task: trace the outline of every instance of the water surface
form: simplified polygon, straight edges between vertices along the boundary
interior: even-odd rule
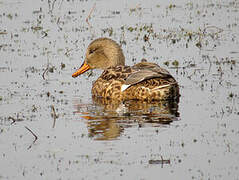
[[[238,0],[228,1],[162,1],[139,2],[135,1],[65,1],[14,1],[0,1],[0,145],[0,179],[160,179],[239,179],[238,166],[239,154],[239,96],[238,92],[239,78],[239,49],[238,12],[239,4]],[[91,84],[102,72],[97,70],[74,79],[70,76],[83,62],[85,51],[89,43],[94,39],[102,36],[112,38],[121,44],[125,55],[127,64],[132,65],[145,58],[169,70],[179,83],[181,96],[179,102],[162,102],[149,104],[131,101],[127,102],[106,102],[91,98]]]

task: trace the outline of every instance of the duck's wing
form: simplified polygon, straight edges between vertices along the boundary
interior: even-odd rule
[[[156,64],[155,63],[141,62],[143,63],[139,63],[133,66],[132,67],[133,70],[136,70],[128,76],[125,83],[127,85],[131,85],[136,84],[140,82],[148,79],[157,78],[165,79],[170,78],[172,77],[170,73],[166,70],[162,68]]]
[[[148,70],[140,70],[138,71],[137,71],[133,73],[128,76],[125,82],[126,85],[133,85],[145,80],[153,78],[164,78],[168,75],[165,76],[165,74],[162,74]]]

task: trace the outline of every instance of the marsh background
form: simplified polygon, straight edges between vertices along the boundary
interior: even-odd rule
[[[239,95],[238,91],[239,81],[239,26],[239,0],[212,0],[194,1],[190,0],[164,1],[111,1],[101,0],[95,1],[73,0],[25,0],[0,0],[0,179],[160,179],[239,179],[238,163],[239,159]],[[181,96],[180,101],[172,108],[166,103],[144,107],[144,112],[138,108],[132,110],[128,104],[119,104],[116,108],[103,105],[91,99],[91,84],[99,75],[101,71],[93,71],[74,79],[70,76],[82,63],[87,46],[94,39],[102,36],[111,38],[120,43],[124,52],[127,64],[132,65],[144,58],[169,70],[179,83]]]

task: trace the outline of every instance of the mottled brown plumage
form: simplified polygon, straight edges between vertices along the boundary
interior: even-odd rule
[[[131,67],[129,66],[125,66],[125,59],[122,51],[119,45],[114,41],[110,39],[106,38],[100,38],[95,40],[88,46],[86,54],[86,58],[83,64],[80,69],[75,72],[72,76],[76,77],[90,69],[94,69],[96,68],[104,70],[100,77],[93,83],[92,92],[93,96],[105,98],[110,99],[125,100],[136,99],[138,100],[155,101],[170,99],[178,99],[179,95],[179,88],[176,80],[172,77],[168,71],[160,67],[154,63],[146,62],[145,60]]]

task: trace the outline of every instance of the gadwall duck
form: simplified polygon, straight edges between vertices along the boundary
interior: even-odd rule
[[[178,99],[179,95],[179,87],[176,81],[168,71],[162,68],[156,64],[148,62],[145,60],[143,60],[139,63],[132,66],[125,66],[125,58],[121,48],[116,42],[110,39],[106,38],[99,38],[90,43],[87,49],[86,53],[86,57],[84,62],[80,68],[74,73],[72,75],[74,78],[82,74],[90,69],[100,69],[104,70],[100,77],[93,83],[92,91],[92,95],[96,97],[111,99],[124,100],[130,100],[132,99],[150,101],[156,101],[174,99]]]

